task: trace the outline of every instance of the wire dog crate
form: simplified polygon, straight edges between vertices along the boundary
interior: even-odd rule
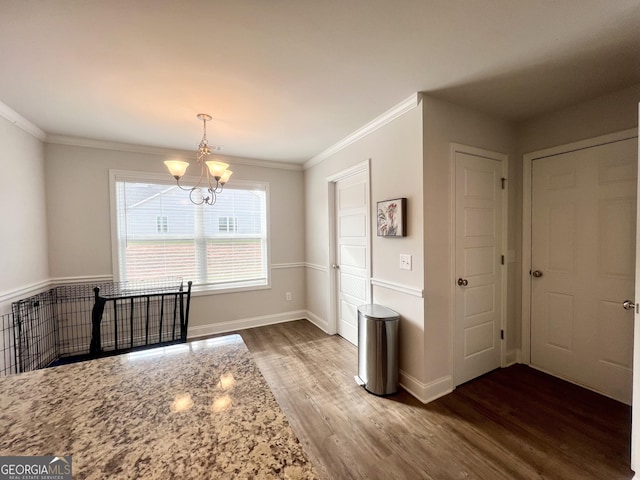
[[[186,342],[192,282],[188,282],[186,292],[181,278],[170,278],[161,280],[128,282],[111,282],[99,284],[78,284],[59,286],[13,303],[12,313],[0,316],[0,323],[2,339],[0,343],[0,374],[20,373],[58,364],[91,359],[140,349]]]
[[[0,315],[0,376],[18,373],[18,369],[15,345],[15,340],[13,324],[13,314],[6,314]]]

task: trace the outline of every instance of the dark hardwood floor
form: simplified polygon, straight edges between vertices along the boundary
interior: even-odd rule
[[[459,387],[451,394],[425,405],[404,391],[386,398],[371,395],[353,381],[357,370],[357,349],[338,336],[328,336],[306,320],[240,331],[242,336],[309,456],[325,479],[571,479],[623,480],[634,477],[630,469],[630,407],[521,365],[498,370]]]

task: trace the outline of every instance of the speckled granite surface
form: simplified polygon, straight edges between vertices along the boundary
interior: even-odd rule
[[[317,479],[314,470],[241,338],[237,334],[218,338],[36,371],[0,379],[0,455],[72,455],[74,479],[270,479]]]

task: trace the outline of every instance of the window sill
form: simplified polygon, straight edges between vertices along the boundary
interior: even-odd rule
[[[206,296],[223,294],[247,292],[254,291],[271,289],[271,283],[259,285],[252,285],[233,287],[215,287],[203,285],[192,285],[192,297]]]

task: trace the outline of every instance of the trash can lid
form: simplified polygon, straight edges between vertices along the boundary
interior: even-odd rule
[[[364,315],[364,316],[381,320],[394,320],[399,318],[399,314],[396,312],[388,308],[381,305],[375,304],[369,304],[365,305],[358,306],[358,311]]]

